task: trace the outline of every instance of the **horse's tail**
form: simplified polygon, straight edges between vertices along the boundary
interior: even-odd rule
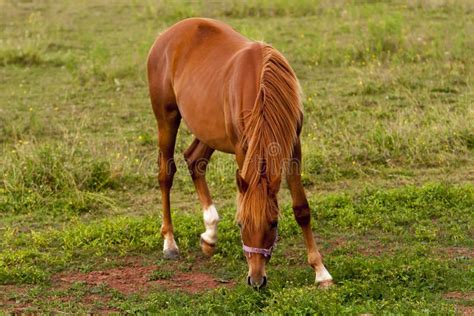
[[[244,132],[244,143],[247,147],[246,155],[240,175],[248,184],[248,194],[244,194],[241,201],[241,211],[245,213],[250,212],[247,217],[244,213],[237,216],[247,224],[252,223],[257,227],[262,224],[265,217],[256,215],[268,212],[266,203],[268,202],[268,186],[281,178],[284,167],[291,157],[299,128],[302,122],[301,91],[296,75],[283,55],[269,45],[264,45],[263,50],[263,59],[259,90],[253,109],[248,118]],[[249,217],[255,218],[249,221]],[[260,217],[259,221],[255,216]]]

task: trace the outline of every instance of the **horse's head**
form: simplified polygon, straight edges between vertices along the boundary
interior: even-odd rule
[[[247,281],[249,285],[261,288],[265,286],[267,281],[265,269],[265,264],[270,260],[278,235],[278,217],[279,213],[276,193],[277,194],[280,184],[280,179],[276,180],[269,184],[265,183],[261,183],[257,187],[251,188],[237,171],[237,183],[239,191],[237,219],[240,229],[243,251],[247,261],[249,269]]]

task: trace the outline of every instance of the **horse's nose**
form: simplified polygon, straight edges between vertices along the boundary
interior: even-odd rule
[[[265,287],[267,283],[267,278],[268,277],[264,276],[259,279],[255,279],[250,276],[248,276],[247,282],[249,283],[247,284],[256,288],[261,289]]]

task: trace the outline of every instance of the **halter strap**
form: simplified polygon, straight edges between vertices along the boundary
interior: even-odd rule
[[[242,239],[242,244],[244,253],[248,253],[250,255],[253,253],[260,254],[264,256],[265,258],[270,257],[271,257],[273,251],[276,245],[278,238],[278,230],[273,244],[270,248],[261,248],[251,247],[244,244]]]
[[[265,257],[269,257],[272,255],[273,247],[267,249],[263,248],[258,248],[246,246],[247,245],[243,244],[243,251],[250,254],[254,253],[261,254]]]

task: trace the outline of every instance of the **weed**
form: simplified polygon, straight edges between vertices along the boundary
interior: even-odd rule
[[[151,281],[159,280],[163,280],[170,279],[174,274],[172,271],[160,270],[159,269],[154,271],[150,274],[149,279]]]

